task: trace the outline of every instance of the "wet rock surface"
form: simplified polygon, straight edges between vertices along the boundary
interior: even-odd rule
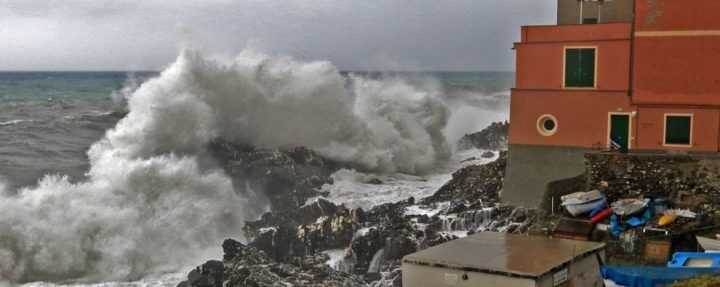
[[[495,203],[499,202],[499,193],[502,187],[507,159],[507,152],[501,152],[498,160],[492,162],[484,165],[471,165],[455,172],[451,180],[440,188],[435,194],[423,200],[424,203],[429,203],[447,201],[455,199],[462,199],[474,202],[481,201],[479,202]]]
[[[305,148],[291,151],[269,150],[254,150],[225,143],[216,143],[212,149],[219,157],[230,156],[220,164],[232,175],[238,178],[253,178],[249,184],[262,188],[274,202],[270,212],[265,213],[259,220],[246,223],[244,230],[249,242],[245,245],[229,239],[223,245],[225,255],[222,261],[209,261],[190,272],[184,286],[275,286],[276,282],[284,282],[299,286],[355,286],[352,284],[367,284],[371,286],[402,286],[400,264],[403,256],[462,236],[485,231],[493,231],[518,233],[527,232],[527,226],[537,218],[536,211],[499,205],[499,199],[507,156],[502,151],[496,161],[483,165],[470,165],[454,173],[452,179],[430,197],[418,200],[412,197],[398,202],[382,204],[365,211],[360,208],[350,209],[320,198],[306,204],[307,199],[319,196],[318,187],[331,181],[330,174],[339,168],[337,164],[324,160]],[[496,123],[483,133],[492,135],[493,144],[483,143],[485,148],[502,146],[506,137],[498,136],[508,124]],[[335,259],[326,255],[328,250],[335,250]]]
[[[228,238],[223,244],[224,257],[222,261],[210,260],[189,272],[187,281],[182,282],[177,286],[211,286],[215,287],[238,286],[365,286],[364,281],[358,277],[335,270],[324,264],[327,258],[321,255],[299,258],[291,264],[279,263],[273,260],[263,252],[253,247],[250,247]]]
[[[338,163],[330,161],[319,156],[314,152],[306,148],[300,147],[291,150],[269,149],[257,149],[220,140],[216,140],[209,146],[209,151],[234,182],[238,189],[248,192],[256,191],[263,195],[248,194],[248,196],[262,196],[266,198],[271,210],[282,210],[295,209],[305,204],[307,199],[319,195],[317,188],[327,183],[332,183],[331,174],[342,166]]]
[[[641,155],[610,153],[595,153],[586,155],[585,160],[588,179],[588,188],[602,190],[611,200],[626,197],[641,197],[645,196],[670,199],[680,208],[690,208],[695,211],[703,211],[709,214],[716,213],[720,208],[720,158],[712,155],[692,155],[645,154]]]
[[[507,146],[509,130],[509,124],[506,120],[505,122],[495,122],[481,131],[464,135],[458,142],[458,149],[463,150],[474,148],[486,150],[506,150]]]

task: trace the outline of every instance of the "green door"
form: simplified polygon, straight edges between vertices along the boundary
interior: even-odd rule
[[[613,114],[611,117],[610,138],[618,143],[620,147],[621,152],[627,152],[628,148],[629,138],[629,115],[617,115]]]

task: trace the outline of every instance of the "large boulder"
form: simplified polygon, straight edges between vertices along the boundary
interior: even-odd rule
[[[495,203],[499,202],[499,193],[502,189],[507,159],[507,152],[502,152],[497,160],[487,164],[481,165],[471,165],[457,171],[452,175],[452,179],[431,196],[422,200],[422,203],[427,204],[448,201],[457,201],[472,202],[481,201],[485,203]]]
[[[479,132],[464,135],[458,142],[458,148],[461,150],[471,149],[472,148],[488,150],[507,150],[509,128],[509,124],[506,120],[505,122],[495,122]]]
[[[330,175],[341,166],[337,163],[323,158],[307,148],[301,147],[289,150],[271,149],[257,149],[216,139],[209,147],[209,152],[230,176],[239,190],[246,190],[248,196],[265,197],[272,211],[295,209],[305,204],[308,199],[319,195],[318,188],[324,184],[333,182]],[[247,189],[255,190],[259,192],[253,192]]]
[[[246,246],[241,243],[228,238],[223,244],[225,254],[222,261],[211,260],[197,267],[188,274],[187,280],[181,282],[178,286],[187,287],[191,286],[204,287],[249,286],[276,286],[276,284],[290,284],[294,286],[363,286],[367,285],[362,279],[356,276],[334,270],[323,263],[329,258],[325,256],[308,256],[289,264],[275,262],[263,252],[253,247]]]

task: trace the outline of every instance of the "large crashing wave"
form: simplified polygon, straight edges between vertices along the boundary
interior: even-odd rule
[[[300,63],[287,58],[272,58],[249,51],[230,61],[207,58],[196,52],[185,52],[159,76],[144,83],[128,97],[128,114],[88,151],[91,167],[86,181],[71,184],[64,176],[47,176],[34,187],[20,189],[16,195],[0,191],[0,279],[23,282],[33,280],[54,281],[71,279],[96,280],[132,280],[153,273],[177,270],[195,264],[196,256],[227,237],[238,237],[245,220],[258,215],[241,191],[234,188],[231,179],[222,171],[207,164],[206,145],[216,137],[260,147],[285,147],[307,146],[325,156],[376,171],[418,173],[427,172],[450,155],[441,130],[447,122],[448,112],[433,90],[419,90],[399,80],[371,80],[351,76],[349,80],[341,75],[335,67],[326,62]]]
[[[207,142],[217,137],[258,147],[272,147],[287,148],[302,146],[308,147],[327,157],[360,165],[365,168],[387,172],[423,173],[428,171],[449,156],[448,146],[442,133],[449,113],[434,91],[419,90],[398,79],[380,81],[351,76],[350,84],[330,62],[300,63],[287,58],[272,58],[246,51],[232,61],[211,60],[193,52],[186,52],[157,79],[148,82],[138,89],[129,100],[130,109],[134,112],[120,123],[143,127],[128,131],[116,129],[107,136],[115,146],[130,147],[122,152],[146,156],[169,151],[195,153],[203,149]],[[143,145],[130,144],[142,139]]]

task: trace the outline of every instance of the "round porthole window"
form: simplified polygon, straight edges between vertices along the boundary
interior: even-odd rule
[[[557,130],[558,123],[554,116],[547,114],[546,115],[542,115],[538,120],[537,127],[540,134],[544,136],[550,136],[554,134]]]

